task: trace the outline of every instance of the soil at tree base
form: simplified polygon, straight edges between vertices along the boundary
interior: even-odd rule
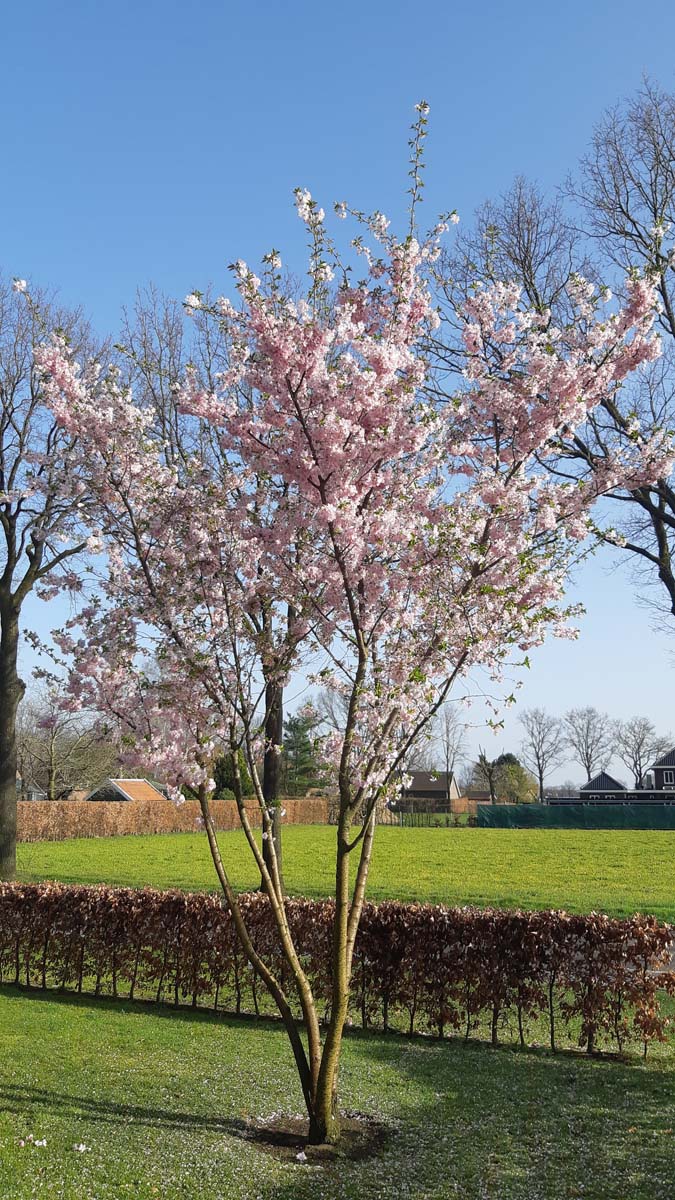
[[[260,1150],[286,1162],[298,1162],[298,1154],[304,1154],[308,1165],[326,1167],[336,1166],[345,1159],[355,1161],[374,1158],[383,1152],[388,1138],[393,1130],[364,1113],[343,1113],[340,1122],[340,1140],[337,1145],[331,1144],[312,1145],[308,1143],[308,1118],[279,1115],[268,1121],[248,1120],[242,1127],[240,1136]]]

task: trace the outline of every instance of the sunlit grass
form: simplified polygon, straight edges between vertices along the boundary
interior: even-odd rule
[[[473,829],[406,829],[383,827],[378,829],[368,892],[370,899],[396,898],[450,904],[494,905],[535,909],[554,907],[578,912],[597,910],[620,916],[641,910],[675,922],[675,831],[505,830]],[[73,840],[19,846],[19,871],[25,880],[56,879],[66,882],[97,883],[196,890],[215,889],[216,881],[204,833]],[[290,894],[328,896],[333,890],[335,828],[319,826],[287,826],[283,834],[285,879]],[[242,833],[221,834],[224,857],[235,885],[240,889],[256,888],[259,880]]]
[[[673,1048],[657,1047],[646,1063],[507,1049],[493,1050],[486,1045],[366,1035],[348,1037],[344,1050],[341,1097],[346,1108],[378,1117],[391,1131],[383,1151],[375,1158],[326,1168],[281,1162],[241,1139],[241,1125],[249,1118],[302,1112],[302,1102],[285,1036],[279,1025],[68,997],[28,996],[7,988],[0,990],[0,1196],[9,1200],[122,1200],[258,1200],[373,1200],[377,1197],[478,1200],[567,1200],[571,1197],[614,1200],[671,1200],[675,1166]]]

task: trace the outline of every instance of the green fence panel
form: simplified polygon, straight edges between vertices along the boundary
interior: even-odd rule
[[[479,827],[498,828],[564,828],[662,830],[675,829],[675,805],[644,804],[632,805],[589,805],[585,804],[553,805],[530,804],[516,805],[499,805],[479,804],[477,808],[477,823]]]

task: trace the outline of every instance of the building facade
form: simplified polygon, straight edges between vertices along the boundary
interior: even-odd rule
[[[675,748],[660,758],[644,773],[640,788],[630,790],[603,770],[579,789],[578,793],[566,796],[546,796],[546,803],[550,805],[576,804],[597,805],[607,804],[618,805],[662,804],[667,805],[675,805]]]

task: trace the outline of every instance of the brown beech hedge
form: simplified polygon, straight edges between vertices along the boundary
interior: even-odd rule
[[[542,1043],[544,1036],[553,1050],[571,1040],[591,1052],[609,1045],[621,1051],[628,1042],[663,1039],[667,1022],[658,1005],[659,988],[675,993],[675,975],[666,970],[671,954],[671,931],[651,916],[617,920],[600,915],[446,908],[393,902],[365,905],[355,953],[351,1020],[361,1026],[412,1033],[455,1034]],[[242,955],[229,914],[218,895],[54,884],[0,883],[0,982],[29,987],[196,1006],[239,1013],[270,1013],[271,1002]],[[289,900],[289,918],[317,995],[328,1004],[332,901]],[[288,984],[266,897],[254,893],[240,898],[257,949]]]
[[[18,842],[29,842],[75,838],[181,832],[195,832],[201,813],[198,800],[187,800],[180,807],[164,799],[132,801],[20,801],[17,806]],[[329,801],[322,797],[288,797],[284,802],[286,824],[328,824]],[[241,828],[235,800],[217,800],[210,803],[216,829],[221,832]],[[250,818],[251,825],[259,825],[261,818],[255,811],[256,805],[251,807]]]

